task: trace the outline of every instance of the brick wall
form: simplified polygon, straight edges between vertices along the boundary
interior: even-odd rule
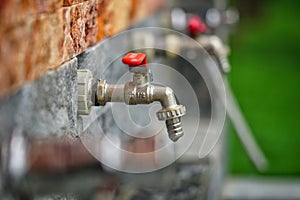
[[[142,19],[162,5],[165,0],[1,0],[0,5],[0,67],[0,96],[6,95],[19,88],[25,83],[36,79],[47,71],[58,67],[64,62],[69,60],[104,38],[109,37],[125,29],[132,23]]]

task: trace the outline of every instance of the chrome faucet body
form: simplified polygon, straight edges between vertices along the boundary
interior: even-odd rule
[[[141,64],[141,62],[134,65],[130,65],[133,63],[128,63],[123,59],[124,64],[129,64],[129,71],[133,73],[133,80],[125,84],[109,84],[104,80],[99,80],[96,93],[96,96],[98,104],[104,106],[108,102],[123,102],[128,105],[145,104],[149,104],[153,102],[160,102],[162,109],[156,113],[158,119],[166,121],[167,130],[170,138],[174,142],[184,135],[182,127],[181,117],[187,113],[184,105],[177,104],[177,100],[175,95],[172,89],[168,87],[157,85],[152,83],[152,75],[146,64]],[[130,56],[135,56],[138,54],[130,53],[129,57]]]

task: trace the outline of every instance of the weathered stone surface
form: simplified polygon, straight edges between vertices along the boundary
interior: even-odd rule
[[[102,0],[102,1],[98,3],[98,28],[99,26],[97,40],[100,40],[106,37],[112,36],[112,35],[117,33],[123,30],[131,24],[132,1],[133,0]]]
[[[28,81],[34,80],[44,74],[48,69],[52,69],[58,67],[62,63],[74,57],[88,47],[96,42],[97,28],[96,18],[97,12],[97,5],[93,1],[66,8],[60,9],[51,14],[41,14],[36,18],[30,18],[23,24],[13,28],[0,30],[0,68],[2,73],[0,81],[0,96],[19,87]]]
[[[143,20],[143,19],[156,10],[163,6],[166,2],[166,0],[132,0],[131,19],[132,20],[131,23]]]
[[[0,85],[4,84],[7,86],[0,89],[0,94],[2,94],[6,91],[10,90],[10,89],[19,87],[26,79],[26,73],[27,69],[25,61],[27,58],[27,54],[31,55],[32,51],[30,47],[30,39],[32,35],[32,29],[34,22],[29,19],[27,23],[23,24],[16,29],[9,29],[5,30],[1,29],[0,32],[0,45],[1,43],[0,52],[0,69],[5,72],[5,80],[1,79],[0,81]],[[21,38],[27,38],[25,40]]]
[[[103,0],[99,3],[98,4],[98,15],[97,19],[98,27],[97,40],[99,41],[108,36],[112,35],[112,24],[110,23],[112,12],[108,12],[108,8],[109,0]]]
[[[62,7],[63,3],[63,0],[27,0],[28,2],[32,2],[34,3],[34,7],[36,11],[35,14],[45,13],[49,13],[54,12],[58,9]],[[23,2],[25,0],[19,0]],[[26,2],[26,0],[25,1]]]
[[[130,16],[132,3],[131,0],[111,0],[113,1],[109,1],[109,4],[107,8],[107,12],[110,13],[111,11],[111,23],[107,23],[110,24],[112,27],[112,34],[115,34],[123,30],[130,25],[131,21],[130,20]]]
[[[45,13],[51,13],[62,7],[63,3],[63,0],[1,0],[0,3],[0,24],[2,28],[11,27],[15,27],[23,23],[25,23],[28,17],[33,17],[40,14]]]
[[[17,127],[21,128],[24,133],[30,136],[40,138],[53,136],[54,137],[59,137],[75,135],[77,126],[76,120],[77,116],[77,60],[76,58],[71,61],[63,65],[60,69],[49,72],[33,83],[25,85],[23,88],[11,96],[0,100],[0,125],[1,123],[0,135],[6,135],[12,132]]]
[[[0,67],[0,86],[2,93],[8,93],[11,88],[10,81],[8,75],[8,69],[3,67]]]
[[[38,71],[39,75],[32,77],[37,77],[42,74],[43,74],[49,69],[55,68],[64,61],[66,61],[62,59],[62,52],[63,32],[62,28],[63,24],[62,15],[62,8],[55,13],[50,15],[41,15],[36,21],[35,26],[33,32],[33,37],[34,51],[33,56],[36,56],[35,64],[31,65],[34,69],[35,68],[41,69]]]
[[[63,6],[70,6],[76,4],[81,3],[85,1],[89,1],[87,0],[63,0]]]
[[[0,2],[0,23],[1,27],[0,32],[0,73],[0,97],[17,90],[25,83],[36,79],[42,75],[48,70],[58,67],[64,62],[73,58],[84,51],[88,47],[93,45],[98,41],[111,36],[123,30],[133,22],[141,19],[147,15],[152,10],[165,1],[163,0],[61,0],[5,0]]]
[[[143,19],[148,13],[148,4],[147,0],[132,0],[132,4],[131,17],[132,21],[139,21]]]
[[[63,8],[63,22],[64,26],[63,27],[64,31],[63,56],[63,60],[67,60],[82,52],[89,46],[95,44],[98,30],[97,20],[98,8],[98,4],[94,1],[90,1]]]
[[[2,69],[7,68],[7,74],[6,72],[7,80],[0,80],[0,85],[4,84],[7,87],[0,87],[0,94],[4,94],[7,90],[18,88],[27,81],[34,80],[47,71],[47,69],[53,68],[62,63],[62,50],[63,32],[59,25],[62,25],[61,10],[56,11],[58,12],[49,15],[41,14],[37,19],[29,18],[25,23],[18,27],[0,31],[0,41],[1,45],[0,52],[0,68]]]

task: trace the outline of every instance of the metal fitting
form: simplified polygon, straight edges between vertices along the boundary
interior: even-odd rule
[[[78,93],[78,114],[89,114],[91,106],[93,105],[92,96],[92,87],[93,77],[91,71],[84,69],[82,69],[77,71],[77,75]]]
[[[169,138],[174,142],[183,136],[183,131],[181,121],[181,117],[186,114],[185,106],[177,104],[176,97],[172,89],[171,88],[153,84],[151,83],[152,79],[151,71],[147,68],[144,54],[138,54],[131,53],[126,55],[123,59],[123,63],[128,64],[133,75],[133,80],[125,84],[107,84],[106,80],[99,80],[98,83],[96,94],[98,104],[103,106],[108,102],[123,102],[128,105],[145,104],[149,104],[156,101],[160,102],[163,108],[157,112],[158,119],[166,121],[167,130],[169,134]]]
[[[230,67],[231,68],[228,60],[228,56],[230,52],[230,51],[229,47],[225,44],[223,42],[218,36],[214,35],[201,35],[198,39],[198,41],[203,47],[205,49],[209,52],[216,57],[219,63],[220,69],[221,67],[222,72],[226,73],[230,71]]]
[[[105,99],[106,87],[107,85],[106,80],[99,80],[97,87],[97,100],[100,106],[101,105],[105,105],[106,103]]]
[[[178,106],[171,108],[173,109],[164,109],[164,108],[160,110],[156,113],[159,120],[165,120],[166,122],[167,129],[169,134],[169,138],[173,141],[177,141],[180,137],[182,137],[184,133],[183,132],[181,120],[181,118],[186,112],[185,106],[181,105],[176,105]]]

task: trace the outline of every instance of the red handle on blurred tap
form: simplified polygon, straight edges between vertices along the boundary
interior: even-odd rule
[[[195,15],[191,16],[188,20],[188,30],[191,35],[198,35],[198,34],[206,32],[207,28],[206,24],[201,20],[201,18]]]

